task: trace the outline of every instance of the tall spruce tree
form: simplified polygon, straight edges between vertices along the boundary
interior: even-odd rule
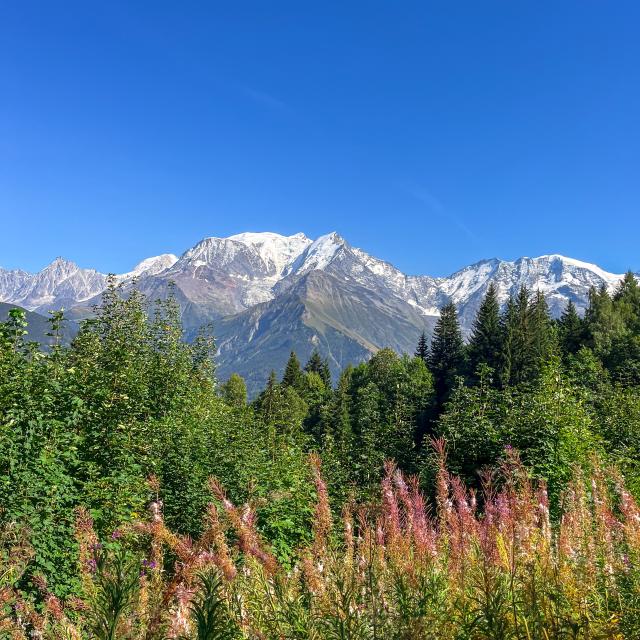
[[[290,387],[298,391],[303,391],[304,385],[304,375],[298,358],[295,352],[291,351],[285,370],[282,381],[282,385],[285,387]]]
[[[350,466],[354,436],[352,428],[350,412],[352,403],[351,393],[351,381],[353,368],[350,364],[343,371],[339,377],[335,391],[323,415],[323,432],[330,435],[337,450],[338,460],[341,465]]]
[[[568,355],[576,354],[584,343],[585,336],[584,333],[584,325],[583,321],[578,314],[576,307],[572,300],[569,301],[558,322],[558,334],[559,344],[563,354]]]
[[[530,306],[530,319],[529,324],[531,340],[531,361],[526,372],[526,379],[530,381],[538,377],[546,363],[557,350],[557,338],[554,325],[549,312],[549,308],[544,295],[539,289],[533,299]]]
[[[522,285],[516,297],[509,300],[501,319],[503,342],[503,364],[501,377],[503,384],[516,385],[530,379],[533,360],[533,353],[531,327],[531,315],[530,294],[526,287]]]
[[[614,294],[613,299],[614,304],[618,313],[624,322],[627,328],[635,333],[640,333],[640,286],[634,274],[629,271],[625,275],[619,284]]]
[[[414,356],[419,358],[426,362],[428,357],[428,343],[425,332],[423,331],[420,336]]]
[[[315,348],[304,368],[305,373],[317,373],[321,378],[328,390],[332,387],[331,374],[327,358],[322,358],[318,350]]]
[[[436,324],[428,356],[428,365],[433,377],[437,404],[441,407],[446,400],[455,383],[456,378],[462,374],[465,361],[464,345],[455,305],[451,302],[441,308],[440,316]]]
[[[613,299],[608,292],[607,287],[603,284],[599,289],[591,288],[589,292],[589,303],[585,315],[585,327],[587,344],[606,364],[614,342],[625,330],[625,323],[615,307]]]
[[[468,370],[472,379],[476,379],[477,373],[481,364],[487,365],[497,373],[500,365],[502,342],[502,336],[500,322],[500,307],[495,283],[491,282],[488,288],[484,299],[475,318],[469,343],[467,347],[468,361]]]
[[[276,373],[273,369],[270,373],[265,389],[263,390],[255,401],[254,405],[266,424],[271,424],[275,412],[275,407],[277,403],[277,397],[280,393],[276,375]]]
[[[287,433],[291,434],[300,431],[305,415],[307,415],[308,407],[294,387],[283,384],[278,384],[275,372],[273,370],[270,375],[265,388],[253,404],[258,415],[266,426],[273,428],[271,435]],[[275,446],[273,440],[270,446]]]
[[[613,311],[621,326],[618,332],[612,338],[610,351],[605,363],[613,375],[615,379],[625,384],[636,385],[640,383],[640,287],[634,275],[628,271],[619,285],[613,297]]]
[[[516,326],[516,301],[511,294],[500,317],[500,325],[501,347],[499,373],[499,379],[502,387],[506,387],[511,383],[511,379],[513,366],[513,358],[514,342]]]

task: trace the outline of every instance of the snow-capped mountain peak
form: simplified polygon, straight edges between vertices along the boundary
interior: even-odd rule
[[[2,301],[11,302],[32,310],[48,311],[50,309],[71,306],[99,294],[105,288],[106,276],[94,270],[82,269],[72,261],[59,257],[36,274],[14,273],[13,279],[15,287],[9,291],[5,284]]]
[[[225,238],[213,237],[206,238],[183,254],[175,268],[185,265],[211,268],[216,270],[227,269],[231,275],[258,278],[262,277],[279,278],[312,241],[301,233],[289,236],[268,232],[247,232]]]
[[[118,281],[126,283],[136,278],[141,289],[154,293],[169,280],[174,281],[182,296],[198,309],[197,319],[212,319],[250,309],[256,305],[276,299],[311,272],[322,271],[339,287],[341,282],[351,293],[369,291],[378,299],[397,302],[423,319],[434,318],[443,304],[451,300],[457,305],[463,329],[467,331],[490,282],[496,283],[500,301],[504,302],[522,286],[543,291],[555,316],[559,315],[571,298],[580,310],[585,308],[590,287],[606,286],[612,291],[623,276],[608,272],[591,263],[555,254],[507,260],[491,259],[472,264],[447,277],[438,277],[406,275],[392,265],[348,244],[339,234],[333,232],[312,240],[302,233],[287,236],[270,232],[245,232],[225,238],[207,237],[178,258],[170,253],[144,259],[130,272],[117,276]],[[0,301],[15,303],[28,309],[43,311],[63,306],[67,308],[92,300],[104,290],[107,276],[94,270],[81,268],[64,258],[58,258],[38,273],[0,269]]]
[[[21,269],[4,269],[0,266],[0,302],[4,301],[8,301],[28,282],[33,278],[33,275]]]
[[[282,275],[312,242],[304,233],[298,233],[291,236],[285,236],[270,232],[247,232],[228,236],[228,240],[241,243],[253,249],[266,265],[272,266],[277,276]]]
[[[170,268],[178,261],[178,257],[173,254],[162,254],[157,256],[151,257],[143,260],[139,263],[129,272],[117,275],[117,280],[120,281],[130,280],[134,278],[139,278],[145,276],[157,275]]]
[[[583,270],[594,274],[601,279],[611,288],[615,287],[622,278],[624,274],[616,274],[610,273],[604,270],[597,265],[558,254],[542,255],[531,260],[541,262],[548,261],[551,263],[563,263],[565,271],[578,270]]]
[[[321,236],[310,244],[303,253],[294,267],[295,272],[298,274],[306,273],[312,270],[323,270],[327,268],[339,251],[347,245],[346,241],[336,232],[331,233]]]
[[[79,268],[77,264],[60,256],[58,256],[50,263],[46,266],[44,268],[40,273],[46,272],[49,273],[66,274],[70,274],[76,272]]]

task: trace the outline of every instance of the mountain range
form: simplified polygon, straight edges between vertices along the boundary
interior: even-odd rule
[[[442,305],[452,300],[457,306],[463,331],[468,334],[477,309],[490,282],[495,282],[502,303],[523,285],[544,292],[553,315],[558,317],[570,299],[584,310],[591,286],[613,289],[623,276],[607,272],[595,265],[559,255],[551,255],[507,261],[493,258],[470,265],[447,277],[406,275],[388,263],[352,246],[335,232],[313,240],[301,233],[290,236],[267,232],[237,234],[226,238],[207,237],[179,257],[167,253],[141,261],[132,271],[115,276],[125,290],[135,286],[153,299],[167,296],[169,282],[173,282],[187,338],[192,338],[203,324],[212,323],[218,346],[218,374],[222,380],[234,371],[244,376],[252,393],[263,384],[272,368],[282,369],[291,350],[295,350],[303,362],[316,347],[328,360],[334,375],[347,364],[362,361],[380,348],[388,346],[400,352],[413,352],[421,331],[431,332]],[[20,306],[39,315],[63,307],[73,322],[90,316],[105,287],[108,276],[59,257],[38,273],[0,268],[0,304]]]

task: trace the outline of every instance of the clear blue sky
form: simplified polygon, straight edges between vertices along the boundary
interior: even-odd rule
[[[164,252],[180,253],[204,236],[266,230],[315,236],[335,229],[353,243],[411,273],[445,274],[484,257],[510,258],[556,252],[595,262],[612,271],[640,268],[640,6],[639,0],[465,1],[230,2],[11,0],[0,3],[0,265],[36,270],[59,254],[102,271],[125,271],[143,257]]]

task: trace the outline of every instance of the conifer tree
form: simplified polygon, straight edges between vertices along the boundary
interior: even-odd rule
[[[502,376],[503,384],[516,385],[530,379],[534,360],[532,343],[530,294],[526,287],[522,285],[515,299],[510,299],[505,309],[502,319],[503,349],[503,365]]]
[[[613,300],[616,309],[628,329],[636,333],[640,333],[640,287],[634,274],[629,271],[625,275],[614,293]]]
[[[259,396],[255,403],[258,413],[266,425],[273,428],[277,434],[294,433],[300,430],[303,420],[307,413],[308,407],[294,387],[277,383],[276,374],[272,371],[264,390]]]
[[[354,368],[350,365],[342,371],[337,383],[336,388],[329,400],[322,409],[320,430],[322,435],[321,452],[324,472],[336,496],[339,501],[346,501],[352,489],[355,478],[354,470],[354,448],[356,444],[352,427],[351,412],[352,405],[351,390],[351,375]]]
[[[317,373],[323,381],[328,390],[331,388],[331,374],[327,358],[322,358],[318,350],[315,348],[304,368],[305,373]]]
[[[479,366],[484,363],[496,372],[499,368],[501,355],[502,341],[500,322],[500,307],[495,284],[491,282],[474,321],[471,336],[467,349],[469,369],[470,375],[475,379]]]
[[[302,396],[307,406],[307,415],[305,416],[303,425],[304,431],[313,437],[319,445],[322,444],[324,424],[322,418],[324,409],[331,395],[331,390],[329,390],[318,372],[312,371],[305,374],[304,379],[304,393]]]
[[[366,487],[371,487],[376,481],[382,468],[385,458],[384,447],[387,441],[389,431],[381,413],[380,401],[381,395],[377,385],[373,382],[369,382],[363,386],[357,389],[353,402],[354,425],[358,436],[354,459],[354,473],[358,483]]]
[[[298,391],[302,391],[304,384],[304,377],[299,360],[295,352],[291,351],[285,370],[282,381],[282,385],[285,387],[290,387]]]
[[[613,297],[613,307],[614,315],[620,325],[618,332],[612,338],[611,348],[605,362],[615,379],[625,384],[640,384],[640,287],[634,275],[628,272],[618,286]]]
[[[609,294],[604,283],[599,289],[591,288],[589,294],[589,303],[585,315],[585,324],[587,339],[587,343],[602,360],[606,362],[611,351],[614,340],[624,332],[625,328],[623,318],[616,312],[613,299]]]
[[[447,443],[448,449],[447,466],[455,473],[462,475],[469,484],[478,486],[479,471],[484,467],[494,464],[503,452],[505,443],[501,441],[500,426],[503,420],[503,405],[501,401],[509,391],[495,389],[489,382],[490,372],[486,364],[481,363],[478,368],[477,383],[473,386],[460,386],[454,389],[446,410],[439,419],[436,430],[437,437],[443,437]]]
[[[349,365],[341,374],[335,391],[326,411],[323,416],[323,433],[330,433],[337,449],[341,464],[350,465],[353,442],[353,433],[350,414],[351,402],[350,390],[353,367]]]
[[[508,386],[511,382],[513,366],[513,353],[515,340],[516,322],[517,313],[515,300],[512,294],[508,300],[504,310],[500,317],[501,348],[499,374],[500,382],[502,387]]]
[[[428,365],[433,377],[437,403],[440,407],[448,396],[455,383],[456,377],[462,373],[465,360],[464,345],[458,319],[456,308],[452,302],[442,307],[440,316],[436,324],[428,356]]]
[[[557,339],[552,321],[549,313],[549,309],[544,294],[538,290],[535,295],[530,307],[530,319],[529,324],[530,328],[531,356],[531,361],[526,372],[527,379],[532,380],[538,376],[544,365],[555,352],[557,345]]]
[[[255,402],[255,405],[266,424],[271,424],[274,415],[279,393],[279,387],[275,371],[273,369],[270,373],[265,389],[260,394]]]
[[[572,300],[569,301],[558,322],[559,343],[563,353],[567,355],[572,354],[576,354],[584,343],[584,325],[583,321],[578,314],[576,307]]]
[[[428,357],[428,344],[425,332],[423,331],[420,336],[416,350],[414,355],[419,358],[426,362]]]

